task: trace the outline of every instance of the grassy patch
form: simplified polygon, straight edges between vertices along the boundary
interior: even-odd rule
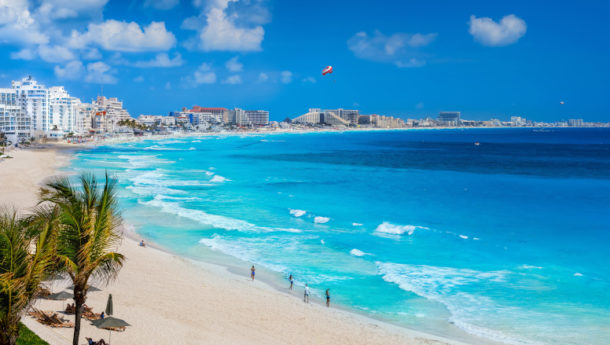
[[[17,345],[49,345],[48,343],[44,341],[40,338],[33,332],[26,327],[25,325],[21,324],[20,325],[20,329],[19,333],[20,335],[17,341]]]

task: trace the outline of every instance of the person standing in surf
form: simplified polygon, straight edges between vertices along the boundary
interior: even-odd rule
[[[304,294],[304,303],[309,303],[309,300],[310,290],[308,286],[308,284],[305,285]]]
[[[329,290],[331,290],[327,288],[325,293],[326,297],[326,306],[329,307],[330,305],[330,295]]]
[[[255,278],[255,267],[256,266],[252,265],[251,270],[251,278],[253,282]]]
[[[292,274],[290,274],[289,279],[290,285],[289,289],[292,290],[293,290],[294,279]]]

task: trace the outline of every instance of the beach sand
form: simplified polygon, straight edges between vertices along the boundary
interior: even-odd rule
[[[99,292],[90,292],[86,303],[97,312],[104,311],[108,294],[112,292],[114,304],[114,316],[125,320],[132,325],[124,332],[112,332],[112,344],[371,344],[461,344],[460,342],[447,340],[395,326],[344,311],[315,304],[304,304],[301,299],[302,292],[298,289],[292,294],[279,291],[260,281],[252,282],[248,276],[249,271],[246,266],[243,277],[229,272],[226,268],[210,264],[191,261],[151,247],[139,247],[137,241],[126,237],[118,250],[126,256],[127,260],[116,281],[108,285],[91,283],[103,290]],[[37,190],[47,177],[60,173],[56,170],[69,161],[69,151],[47,149],[35,151],[20,150],[10,153],[14,158],[0,162],[0,204],[10,204],[22,208],[31,208],[36,202]],[[25,316],[24,323],[52,345],[71,344],[73,329],[50,329]],[[108,340],[109,332],[95,328],[83,319],[80,344],[86,344],[85,337]],[[43,310],[61,311],[69,301],[37,300],[34,307]],[[71,284],[67,281],[54,281],[48,285],[56,293]],[[63,316],[73,321],[73,315]]]

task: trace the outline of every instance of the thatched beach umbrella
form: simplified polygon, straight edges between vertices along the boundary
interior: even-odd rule
[[[97,292],[102,290],[94,286],[88,285],[87,287],[87,291],[90,292]],[[74,285],[72,285],[67,288],[67,289],[72,290],[74,289]]]
[[[65,300],[73,297],[73,294],[65,291],[62,291],[58,293],[53,293],[45,297],[46,299],[55,300]]]
[[[106,308],[105,310],[105,314],[108,315],[112,315],[113,313],[113,305],[112,294],[109,294]]]
[[[94,320],[90,323],[100,329],[105,329],[109,330],[109,339],[108,344],[110,344],[111,331],[116,331],[120,328],[131,325],[121,319],[116,318],[109,316],[102,319]]]
[[[65,309],[65,305],[64,301],[67,299],[73,298],[73,294],[65,291],[62,291],[58,293],[53,293],[45,297],[46,299],[53,300],[61,300],[62,302],[62,309]]]

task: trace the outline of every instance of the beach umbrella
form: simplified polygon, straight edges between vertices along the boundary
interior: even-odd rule
[[[106,308],[105,310],[105,314],[108,315],[108,316],[113,314],[113,303],[112,294],[109,294]]]
[[[100,291],[102,290],[94,286],[88,285],[87,289],[89,293],[90,292],[95,292]],[[72,286],[68,287],[69,290],[73,290],[74,289],[74,285],[70,285]]]
[[[73,294],[65,291],[62,291],[58,293],[54,293],[47,296],[46,299],[55,300],[61,300],[62,302],[62,309],[65,309],[65,305],[64,301],[67,299],[73,298]]]
[[[62,291],[58,293],[53,293],[47,296],[46,299],[55,300],[65,300],[73,297],[73,294],[65,291]]]
[[[126,321],[110,316],[109,316],[102,319],[94,320],[90,323],[98,328],[103,329],[105,329],[109,330],[109,339],[108,344],[110,344],[111,334],[112,331],[117,329],[118,328],[122,327],[131,326]]]

